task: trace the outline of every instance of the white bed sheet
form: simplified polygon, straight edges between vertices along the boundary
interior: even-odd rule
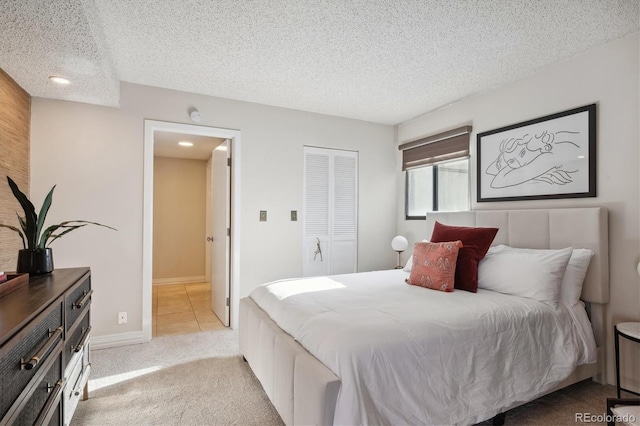
[[[538,301],[481,290],[475,294],[463,291],[446,293],[408,285],[403,280],[409,275],[400,270],[278,281],[257,287],[250,296],[280,327],[342,379],[333,424],[345,425],[368,424],[469,424],[483,421],[520,403],[531,400],[551,389],[570,374],[581,361],[594,360],[595,355],[586,353],[589,346],[575,324],[581,315],[572,315],[568,306],[561,304],[555,309]]]

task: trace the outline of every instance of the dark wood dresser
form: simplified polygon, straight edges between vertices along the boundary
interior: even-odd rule
[[[91,274],[89,268],[56,269],[52,274],[31,277],[29,285],[20,288],[0,298],[0,425],[60,425],[69,423],[80,397],[87,397],[86,385],[90,369],[88,344],[90,332]]]

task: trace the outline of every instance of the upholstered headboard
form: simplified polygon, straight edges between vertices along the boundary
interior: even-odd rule
[[[558,249],[568,247],[592,249],[595,253],[591,261],[582,291],[582,301],[606,304],[609,299],[608,220],[606,208],[569,208],[567,209],[498,210],[488,210],[464,212],[436,212],[427,214],[427,236],[431,235],[435,221],[445,224],[459,226],[495,227],[499,229],[492,245],[505,244],[513,247],[543,249]]]

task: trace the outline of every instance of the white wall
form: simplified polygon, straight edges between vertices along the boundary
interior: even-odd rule
[[[566,61],[553,65],[517,82],[461,101],[398,126],[397,142],[401,143],[448,128],[468,123],[472,123],[470,171],[471,175],[472,209],[514,209],[586,206],[603,206],[609,209],[610,255],[610,302],[607,316],[609,333],[607,337],[608,383],[615,383],[615,372],[613,360],[613,324],[627,320],[640,320],[640,282],[634,268],[639,259],[639,137],[638,120],[640,115],[639,100],[639,39],[637,33]],[[485,131],[585,105],[597,102],[597,167],[598,177],[596,198],[532,201],[476,203],[476,134]],[[424,221],[404,221],[404,175],[397,171],[398,203],[398,233],[407,236],[411,243],[428,236],[424,232]],[[625,375],[640,382],[640,351],[626,351]],[[396,150],[397,164],[400,164],[400,156]]]
[[[290,210],[302,211],[303,144],[359,151],[359,270],[364,271],[394,267],[394,254],[388,245],[396,230],[396,202],[394,129],[390,126],[181,92],[123,83],[121,87],[121,108],[117,109],[35,97],[32,109],[31,164],[31,191],[35,200],[41,200],[54,182],[59,185],[50,215],[50,221],[78,218],[102,222],[118,228],[118,233],[98,228],[81,230],[53,244],[56,268],[84,265],[91,266],[95,291],[92,318],[95,336],[141,331],[143,163],[143,119],[190,123],[187,110],[195,106],[204,117],[199,125],[235,129],[242,131],[241,160],[242,209],[240,266],[241,270],[241,296],[245,296],[259,284],[276,279],[300,276],[302,271],[302,221],[290,222]],[[117,311],[128,311],[129,324],[117,326]],[[259,210],[268,210],[268,222],[259,222]]]

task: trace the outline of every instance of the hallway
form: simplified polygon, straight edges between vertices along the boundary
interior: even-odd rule
[[[209,283],[188,283],[171,285],[153,286],[152,307],[152,337],[186,334],[209,330],[225,328],[211,308],[211,292]]]

